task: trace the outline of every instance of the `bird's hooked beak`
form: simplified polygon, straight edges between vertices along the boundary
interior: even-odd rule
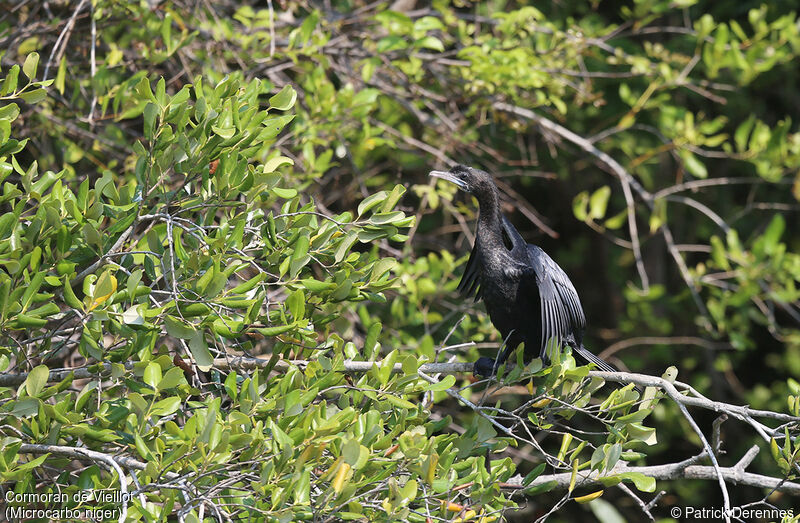
[[[441,171],[434,170],[429,173],[429,176],[443,179],[452,183],[456,185],[459,189],[464,191],[468,191],[468,187],[466,183],[462,180],[455,176],[449,172]]]

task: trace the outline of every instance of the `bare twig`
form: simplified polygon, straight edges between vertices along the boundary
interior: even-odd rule
[[[58,61],[62,55],[73,29],[78,16],[83,9],[88,0],[81,0],[56,41],[52,49],[44,70],[43,79],[47,81],[49,70],[54,60]]]

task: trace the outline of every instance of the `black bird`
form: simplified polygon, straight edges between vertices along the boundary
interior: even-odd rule
[[[493,376],[498,366],[503,363],[520,343],[525,343],[524,354],[526,362],[540,356],[545,364],[549,364],[553,348],[569,345],[577,356],[605,371],[617,370],[582,346],[582,339],[586,321],[579,297],[567,274],[539,247],[525,242],[517,230],[501,213],[498,190],[491,176],[484,171],[457,164],[450,172],[432,171],[430,175],[454,183],[458,188],[475,196],[480,207],[475,242],[458,289],[468,296],[483,300],[492,323],[500,331],[506,346],[496,360],[482,356],[474,363],[474,375]]]

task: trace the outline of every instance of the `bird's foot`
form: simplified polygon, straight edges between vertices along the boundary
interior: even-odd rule
[[[473,372],[474,376],[487,378],[495,375],[496,371],[496,364],[495,360],[487,357],[481,357],[474,363]]]

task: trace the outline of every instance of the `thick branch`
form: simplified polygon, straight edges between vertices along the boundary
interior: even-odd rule
[[[751,486],[793,494],[800,495],[800,483],[793,482],[759,474],[749,473],[744,470],[757,451],[758,447],[754,447],[756,451],[750,450],[734,467],[720,467],[719,472],[727,484]],[[617,467],[607,476],[627,472],[637,472],[658,480],[696,479],[713,481],[718,479],[718,473],[713,466],[703,465],[688,465],[680,463],[650,466],[628,467]],[[566,472],[549,475],[541,475],[524,488],[528,488],[555,481],[557,489],[567,489],[570,485],[572,473]],[[593,486],[601,484],[599,480],[602,476],[596,471],[588,473],[578,473],[576,486],[580,487]]]
[[[663,378],[641,374],[622,372],[612,372],[590,371],[589,375],[599,377],[607,381],[622,383],[633,383],[637,385],[657,387],[665,391],[672,400],[683,405],[698,407],[730,415],[740,420],[749,422],[752,418],[757,417],[773,419],[779,421],[800,423],[800,418],[786,414],[776,412],[752,409],[746,406],[741,406],[715,401],[702,397],[685,395],[678,391],[674,384]]]

